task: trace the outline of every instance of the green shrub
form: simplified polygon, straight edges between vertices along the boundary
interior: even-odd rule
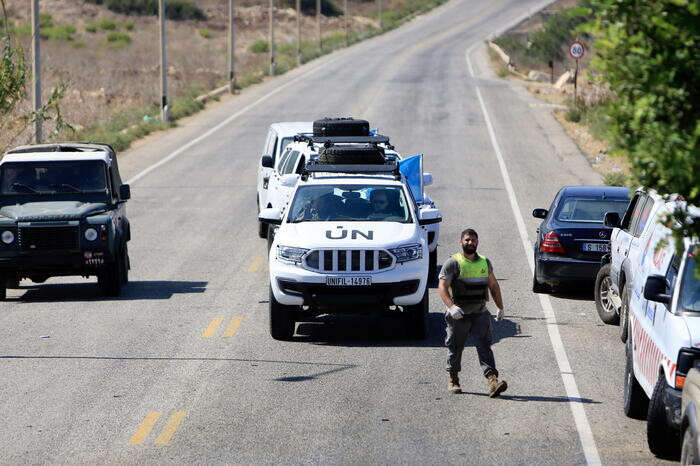
[[[629,177],[624,173],[620,171],[615,172],[611,172],[604,174],[603,179],[605,185],[610,186],[618,186],[623,187],[628,186],[629,181]]]
[[[55,26],[43,28],[40,29],[40,35],[42,39],[48,40],[52,39],[56,40],[60,40],[73,41],[74,39],[73,35],[76,33],[76,27],[72,25],[63,25],[59,26]]]
[[[116,30],[117,26],[117,24],[114,20],[107,18],[103,18],[98,21],[96,25],[98,28],[107,31],[112,31]]]
[[[90,23],[85,26],[85,29],[87,32],[94,33],[97,31],[97,25],[92,23]]]
[[[112,46],[117,48],[126,46],[131,43],[132,39],[128,34],[120,32],[110,32],[107,36],[107,42]]]
[[[52,16],[48,13],[40,13],[39,24],[40,22],[40,28],[46,28],[54,26]]]
[[[566,112],[565,117],[567,121],[568,121],[577,123],[581,121],[581,110],[578,108],[571,108]]]
[[[213,34],[211,30],[204,28],[199,28],[198,31],[199,35],[204,38],[207,39],[211,39],[213,36]]]
[[[128,31],[130,31],[134,29],[134,22],[129,20],[122,23],[122,26]]]
[[[134,15],[158,15],[158,0],[86,0],[87,2],[95,4],[103,4],[110,10],[118,13]],[[205,20],[206,16],[201,8],[197,6],[195,2],[191,0],[167,0],[166,15],[170,20]]]
[[[193,114],[204,108],[204,103],[196,100],[191,96],[185,97],[175,98],[172,103],[170,111],[170,115],[173,120],[175,120],[183,118]]]
[[[249,51],[252,53],[265,53],[269,52],[269,44],[267,41],[259,40],[255,42],[249,47]]]
[[[12,28],[12,32],[17,35],[20,36],[30,36],[32,32],[32,28],[31,25],[18,25],[20,26],[15,26]]]

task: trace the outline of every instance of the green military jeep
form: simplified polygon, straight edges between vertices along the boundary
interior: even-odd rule
[[[118,296],[128,280],[129,260],[127,243],[130,239],[130,226],[126,214],[125,203],[130,197],[130,186],[121,182],[115,151],[108,144],[90,143],[59,143],[17,147],[5,153],[0,163],[0,299],[6,299],[6,288],[18,287],[20,279],[28,278],[39,284],[53,276],[97,276],[101,291],[108,296]]]

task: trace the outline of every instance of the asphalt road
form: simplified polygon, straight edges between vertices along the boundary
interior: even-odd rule
[[[152,137],[120,159],[124,178],[133,182],[128,209],[133,231],[131,282],[119,299],[102,299],[93,280],[53,279],[40,286],[25,280],[0,307],[0,463],[148,463],[551,464],[659,462],[647,451],[644,422],[626,419],[621,411],[624,353],[615,328],[598,321],[590,288],[541,300],[531,292],[531,271],[516,219],[519,212],[530,240],[538,223],[529,214],[534,207],[546,207],[562,184],[601,184],[599,178],[543,105],[519,85],[495,78],[487,67],[482,39],[546,4],[541,1],[455,0],[400,29],[325,57],[219,103],[166,134]],[[307,121],[327,115],[363,117],[389,135],[403,154],[425,153],[425,166],[437,180],[429,191],[443,213],[439,263],[458,250],[458,233],[468,225],[480,232],[480,251],[492,260],[504,294],[508,315],[496,327],[496,365],[511,388],[499,399],[489,399],[472,347],[465,350],[461,395],[447,394],[442,307],[436,289],[431,290],[431,337],[424,342],[407,339],[402,323],[388,318],[338,318],[299,326],[295,342],[272,341],[267,330],[268,281],[265,262],[266,244],[256,236],[255,181],[260,152],[268,125],[277,121]]]

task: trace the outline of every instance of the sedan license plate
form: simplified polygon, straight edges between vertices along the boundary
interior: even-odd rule
[[[582,243],[582,250],[586,252],[606,252],[604,253],[610,252],[610,243]]]
[[[335,276],[333,277],[326,277],[326,285],[331,286],[370,286],[372,283],[371,276]]]

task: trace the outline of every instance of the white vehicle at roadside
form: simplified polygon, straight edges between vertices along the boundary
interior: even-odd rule
[[[289,205],[283,210],[274,208],[261,210],[260,220],[277,226],[269,253],[270,301],[269,307],[271,336],[276,339],[290,339],[295,332],[295,322],[311,320],[320,314],[343,313],[391,312],[406,315],[412,335],[423,339],[427,334],[429,258],[428,227],[441,221],[440,211],[433,206],[419,207],[395,160],[386,160],[371,164],[324,164],[322,150],[319,159],[306,162],[303,175],[297,182]],[[341,155],[343,151],[336,147],[331,153]]]
[[[280,122],[271,124],[266,137],[258,169],[257,182],[257,204],[258,212],[263,208],[280,207],[272,203],[276,200],[274,195],[270,195],[276,188],[283,173],[281,173],[282,159],[281,154],[285,153],[285,148],[293,141],[295,134],[312,132],[313,122]],[[260,223],[258,233],[261,238],[267,238],[267,225]]]
[[[649,216],[642,237],[646,238],[635,258],[635,273],[626,284],[627,289],[628,335],[626,342],[626,370],[624,388],[624,411],[628,416],[647,420],[647,438],[650,451],[659,456],[676,455],[680,446],[681,408],[681,396],[686,376],[691,368],[700,366],[700,283],[697,262],[700,257],[697,239],[685,239],[679,252],[676,247],[670,231],[660,220],[675,207],[675,202],[666,202]],[[691,214],[697,218],[699,211],[691,207]]]

